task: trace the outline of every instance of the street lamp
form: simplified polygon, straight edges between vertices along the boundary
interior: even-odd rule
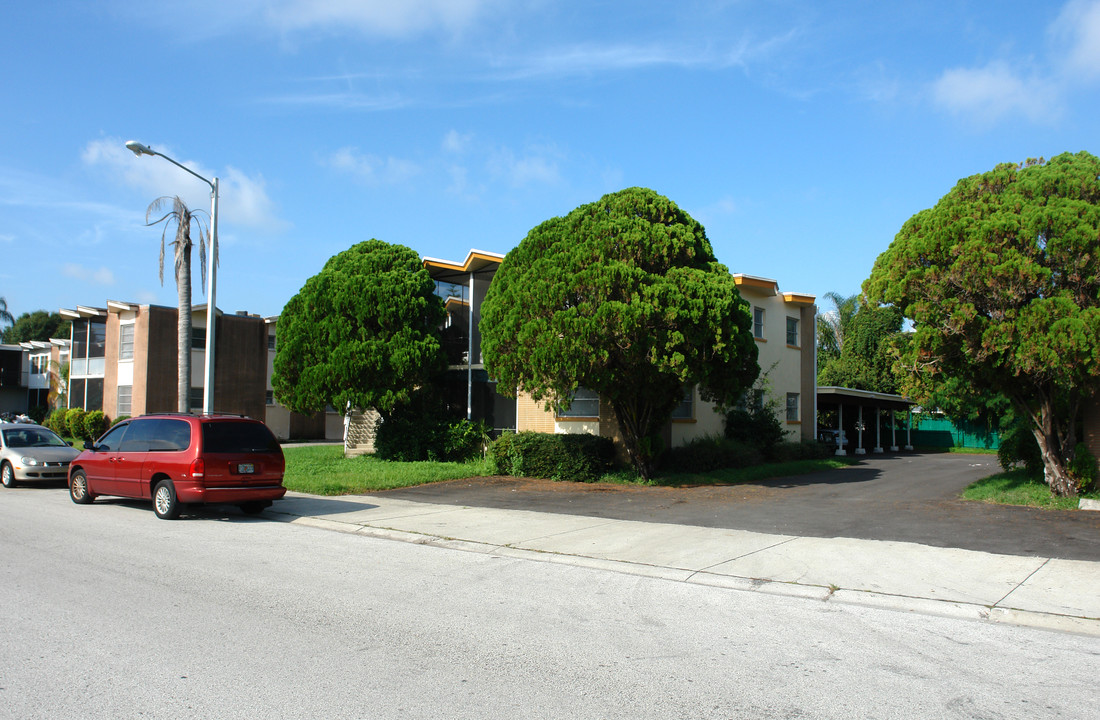
[[[203,414],[213,414],[214,380],[216,276],[216,269],[218,226],[218,177],[209,180],[164,154],[153,150],[149,147],[137,141],[128,141],[124,145],[138,157],[142,155],[159,156],[208,184],[212,191],[211,230],[211,243],[208,251],[209,285],[207,308],[206,349],[204,376]]]

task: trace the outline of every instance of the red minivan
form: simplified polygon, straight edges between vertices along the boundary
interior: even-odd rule
[[[84,450],[70,465],[68,483],[73,503],[90,504],[98,494],[151,500],[157,517],[175,519],[184,503],[235,503],[246,514],[258,513],[286,494],[282,482],[286,463],[280,445],[264,423],[245,417],[221,415],[153,414],[133,418],[115,425],[94,442],[85,443]]]

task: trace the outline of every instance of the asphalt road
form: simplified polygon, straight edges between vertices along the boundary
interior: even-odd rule
[[[749,484],[681,488],[596,485],[509,478],[482,478],[447,482],[389,491],[384,494],[409,500],[462,506],[518,509],[609,518],[736,529],[788,535],[901,541],[1006,554],[1100,561],[1100,512],[1044,510],[961,501],[958,494],[973,481],[1000,471],[995,456],[933,453],[868,456],[849,468]]]
[[[0,489],[0,717],[27,720],[66,718],[220,718],[370,718],[514,720],[518,718],[744,718],[748,719],[1079,718],[1100,716],[1100,692],[1088,678],[1098,653],[1097,638],[715,588],[599,570],[370,538],[243,516],[235,509],[203,508],[178,521],[158,521],[146,503],[107,500],[76,507],[62,489]]]

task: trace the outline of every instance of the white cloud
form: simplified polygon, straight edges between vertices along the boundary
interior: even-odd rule
[[[95,285],[110,286],[115,284],[115,278],[113,273],[108,267],[92,268],[88,268],[78,264],[72,263],[66,263],[61,270],[62,275],[66,277]]]
[[[1047,54],[1037,60],[1013,61],[1004,59],[992,61],[981,67],[962,67],[945,70],[932,86],[932,97],[939,106],[949,111],[972,118],[982,124],[991,124],[1007,116],[1020,115],[1039,125],[1057,121],[1069,99],[1083,87],[1100,80],[1100,0],[1069,0],[1047,29],[1048,43]]]
[[[322,162],[327,166],[353,175],[370,184],[394,185],[406,182],[421,172],[420,166],[412,161],[394,157],[382,158],[374,155],[361,153],[356,147],[345,147],[335,152]]]
[[[984,124],[993,123],[1007,115],[1020,114],[1036,122],[1048,121],[1058,115],[1060,104],[1057,88],[1040,78],[1023,76],[1002,62],[994,62],[982,68],[959,68],[945,71],[933,85],[933,95],[935,102],[949,111],[970,116]]]
[[[452,153],[460,154],[466,151],[471,145],[473,138],[473,134],[462,134],[452,128],[444,137],[442,144],[442,148],[446,151]]]
[[[1094,80],[1100,78],[1100,0],[1071,0],[1064,8],[1050,28],[1049,33],[1053,46],[1060,49],[1063,53],[1059,59],[1064,73],[1071,78],[1075,77],[1080,80]]]
[[[124,147],[124,141],[112,137],[89,142],[82,154],[84,162],[90,166],[103,169],[117,177],[119,181],[144,193],[150,198],[179,195],[190,208],[210,211],[210,187],[161,158],[144,156],[138,157]],[[219,177],[219,224],[232,224],[272,231],[284,229],[288,224],[278,217],[274,204],[266,192],[263,175],[251,177],[233,167],[227,167],[223,177]],[[204,178],[212,179],[219,174],[194,162],[176,160]],[[169,148],[158,146],[153,149],[175,159],[180,156]]]
[[[319,28],[351,28],[367,34],[396,37],[405,37],[440,28],[453,33],[461,32],[482,15],[495,0],[281,0],[269,3],[262,15],[268,23],[283,31],[298,31]]]
[[[495,151],[489,158],[487,168],[491,174],[504,178],[511,186],[520,187],[533,183],[554,184],[560,181],[557,160],[550,156],[556,154],[547,149],[532,148],[521,157],[517,157],[513,151],[507,148],[502,148]]]

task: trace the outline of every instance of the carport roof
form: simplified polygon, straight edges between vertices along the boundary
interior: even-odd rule
[[[833,386],[818,386],[817,391],[818,404],[838,404],[871,405],[883,408],[898,410],[907,410],[916,403],[899,395]]]

